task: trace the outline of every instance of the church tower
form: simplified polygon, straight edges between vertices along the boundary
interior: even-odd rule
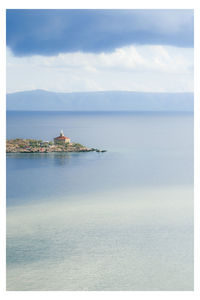
[[[60,137],[64,137],[64,135],[63,128],[60,133]]]

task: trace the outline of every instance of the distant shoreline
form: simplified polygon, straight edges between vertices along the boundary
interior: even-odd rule
[[[77,92],[67,93],[50,92],[42,90],[33,90],[6,94],[6,105],[8,111],[16,111],[20,110],[25,111],[96,111],[169,111],[194,111],[194,96],[193,92],[180,92],[178,93],[156,92],[116,91]]]

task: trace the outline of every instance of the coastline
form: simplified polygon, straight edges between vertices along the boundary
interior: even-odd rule
[[[23,153],[31,154],[35,153],[36,154],[40,154],[57,153],[72,153],[89,152],[94,152],[103,153],[108,151],[106,150],[102,150],[90,148],[90,149],[75,150],[71,151],[73,150],[63,151],[65,150],[59,151],[18,151],[20,152],[14,151],[6,151],[6,154],[14,154],[12,153],[19,154],[25,154]]]

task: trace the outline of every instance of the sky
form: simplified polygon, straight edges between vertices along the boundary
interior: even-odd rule
[[[6,30],[7,40],[7,93],[19,91],[41,89],[58,92],[72,92],[116,90],[150,92],[193,92],[193,43],[193,10],[55,10],[32,10],[7,10]]]

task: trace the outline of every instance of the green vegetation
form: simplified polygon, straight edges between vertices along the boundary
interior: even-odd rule
[[[61,141],[56,141],[56,144],[54,145],[62,145],[63,147],[64,143]]]
[[[77,143],[73,143],[73,146],[77,148],[80,148],[85,147],[81,144]]]
[[[36,147],[40,145],[40,141],[38,140],[33,139],[29,140],[29,145],[33,147]]]

